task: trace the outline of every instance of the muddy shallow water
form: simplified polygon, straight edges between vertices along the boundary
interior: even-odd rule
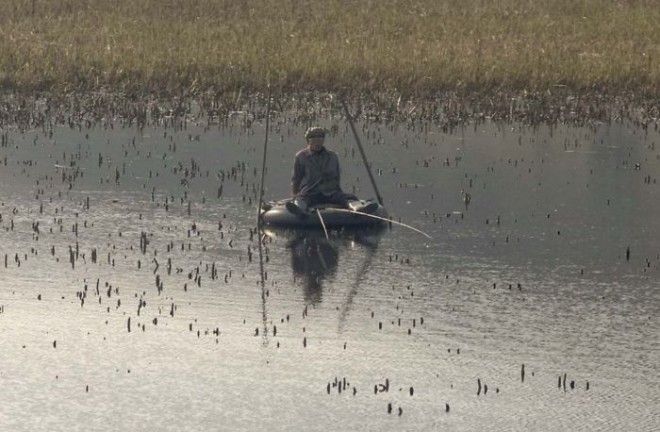
[[[332,232],[329,242],[318,232],[265,232],[265,287],[262,291],[254,217],[264,126],[256,121],[247,128],[239,113],[226,124],[136,127],[55,127],[51,133],[4,128],[0,162],[0,430],[476,430],[652,430],[659,427],[660,355],[660,134],[623,124],[598,124],[585,128],[478,123],[448,133],[429,125],[361,123],[359,129],[387,207],[393,216],[430,234],[433,240],[398,227],[377,232]],[[266,198],[286,197],[293,154],[300,145],[304,126],[274,118],[269,147]],[[344,189],[368,198],[373,195],[345,121],[328,117],[320,122],[334,131],[326,143],[340,154]]]

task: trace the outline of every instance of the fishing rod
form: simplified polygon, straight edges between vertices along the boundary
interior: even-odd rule
[[[421,234],[430,239],[432,239],[431,236],[418,229],[406,224],[382,217],[366,213],[353,210],[337,208],[334,208],[333,211],[336,211],[361,215],[361,216],[365,216],[384,221],[405,227]]]
[[[369,165],[364,151],[360,140],[356,130],[351,116],[347,106],[343,98],[339,98],[343,107],[349,124],[353,134],[366,169],[373,188],[374,190],[379,204],[383,206],[383,200],[378,189],[374,178]]]

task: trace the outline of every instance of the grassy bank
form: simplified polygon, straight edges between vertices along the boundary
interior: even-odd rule
[[[263,89],[267,81],[286,91],[347,89],[358,92],[385,91],[417,96],[440,91],[515,91],[565,88],[575,92],[596,90],[610,94],[629,92],[655,97],[660,93],[660,17],[658,1],[551,0],[544,2],[533,0],[373,0],[254,0],[5,0],[0,7],[0,84],[6,92],[102,90],[167,93]]]

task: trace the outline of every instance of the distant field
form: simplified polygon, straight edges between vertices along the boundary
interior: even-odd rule
[[[360,92],[380,91],[419,95],[446,90],[495,92],[551,89],[561,87],[576,91],[597,90],[612,94],[630,91],[648,96],[660,95],[660,2],[656,0],[637,1],[579,0],[424,0],[414,1],[390,0],[42,0],[3,0],[0,5],[0,85],[4,91],[28,92],[37,90],[62,91],[105,89],[115,91],[152,92],[163,94],[207,91],[260,90],[269,82],[285,91],[345,89]]]

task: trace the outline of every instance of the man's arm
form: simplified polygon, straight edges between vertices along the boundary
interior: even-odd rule
[[[299,158],[300,157],[295,157],[293,170],[291,182],[292,191],[292,195],[295,196],[300,192],[300,184],[304,175],[304,167]]]

